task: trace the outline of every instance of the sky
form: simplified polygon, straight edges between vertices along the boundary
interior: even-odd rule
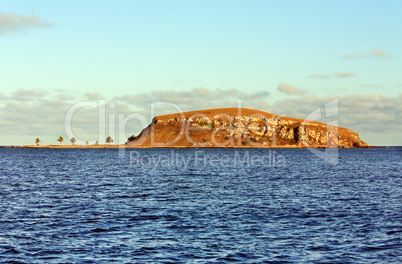
[[[398,0],[380,1],[264,1],[260,0],[238,1],[232,0],[204,1],[118,1],[30,1],[1,0],[0,8],[0,145],[16,145],[33,144],[38,136],[44,144],[57,144],[57,138],[71,136],[66,130],[66,115],[73,113],[69,125],[75,137],[81,140],[105,142],[99,130],[116,137],[119,132],[127,136],[138,134],[144,126],[140,118],[130,120],[120,128],[119,116],[140,115],[148,122],[153,115],[203,109],[240,106],[298,118],[308,118],[316,109],[325,109],[325,104],[338,100],[337,119],[338,125],[356,131],[369,145],[402,145],[402,2]],[[101,110],[106,116],[104,121],[99,119]],[[323,110],[322,121],[326,122]]]

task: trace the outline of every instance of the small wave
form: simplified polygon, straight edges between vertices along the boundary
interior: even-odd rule
[[[34,255],[33,253],[33,256],[45,256],[49,258],[55,258],[48,255],[55,255],[64,254],[64,251],[58,250],[42,250],[38,252],[37,251]]]
[[[137,221],[154,220],[158,220],[162,218],[161,216],[157,215],[138,215],[140,216],[136,216],[129,219],[131,221]]]
[[[108,232],[109,230],[101,228],[94,228],[96,229],[92,229],[91,231],[97,233]]]
[[[328,246],[312,246],[314,247],[310,247],[307,249],[314,251],[330,251],[334,250],[334,249]]]
[[[4,255],[11,254],[21,254],[22,252],[14,248],[10,248],[12,249],[8,249],[2,252],[2,256],[4,253]]]
[[[378,251],[392,249],[400,248],[402,245],[400,244],[395,244],[393,245],[388,245],[372,246],[365,246],[360,249],[363,251]]]
[[[260,257],[251,254],[238,252],[237,253],[231,254],[229,254],[224,257],[221,257],[217,259],[223,261],[236,262],[240,262],[245,259],[257,259]]]
[[[402,233],[402,230],[395,230],[391,231],[389,231],[385,234],[389,235],[392,235],[398,233]]]

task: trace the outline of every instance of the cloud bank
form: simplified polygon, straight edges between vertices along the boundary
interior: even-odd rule
[[[116,108],[110,109],[106,106],[107,117],[120,114],[128,115],[132,113],[138,113],[146,117],[150,122],[150,108],[151,102],[162,101],[168,101],[178,105],[184,111],[213,108],[237,107],[240,99],[242,107],[257,109],[279,115],[284,115],[304,119],[311,113],[334,99],[339,99],[339,110],[336,119],[341,127],[349,128],[361,134],[368,133],[380,133],[381,137],[386,137],[387,133],[400,133],[402,129],[402,94],[391,96],[379,94],[354,94],[339,96],[324,97],[306,94],[279,100],[274,98],[267,91],[251,92],[241,92],[237,90],[212,90],[205,88],[196,88],[190,91],[169,91],[159,90],[138,94],[125,94],[111,99],[116,104]],[[20,90],[13,93],[2,95],[4,100],[0,103],[0,132],[3,136],[12,134],[32,137],[32,141],[37,137],[49,136],[53,141],[44,143],[57,144],[56,138],[61,135],[65,137],[64,126],[64,120],[67,110],[73,105],[81,101],[89,101],[96,102],[103,97],[99,94],[92,94],[72,95],[65,91],[50,92],[46,94],[36,90]],[[98,130],[98,125],[109,127],[109,119],[106,123],[99,124],[97,108],[86,107],[78,110],[73,117],[73,130],[81,140],[97,140]],[[128,124],[126,131],[127,136],[139,133],[142,128],[139,123],[134,121]],[[178,112],[174,108],[161,106],[157,110],[156,115]],[[287,92],[293,93],[293,85]],[[326,122],[325,119],[316,121]],[[281,87],[290,87],[283,84]],[[104,138],[98,141],[103,142]]]

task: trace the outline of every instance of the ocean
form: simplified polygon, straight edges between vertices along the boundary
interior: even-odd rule
[[[115,149],[0,149],[0,263],[237,263],[402,263],[402,147],[366,149],[340,149],[330,154],[332,158],[324,160],[321,155],[307,149],[134,149],[122,151]]]

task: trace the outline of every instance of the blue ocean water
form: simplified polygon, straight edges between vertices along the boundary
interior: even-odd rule
[[[340,149],[337,153],[337,164],[326,162],[307,149],[142,149],[120,152],[116,149],[0,149],[0,263],[240,263],[402,263],[402,148],[378,148],[374,149]]]

